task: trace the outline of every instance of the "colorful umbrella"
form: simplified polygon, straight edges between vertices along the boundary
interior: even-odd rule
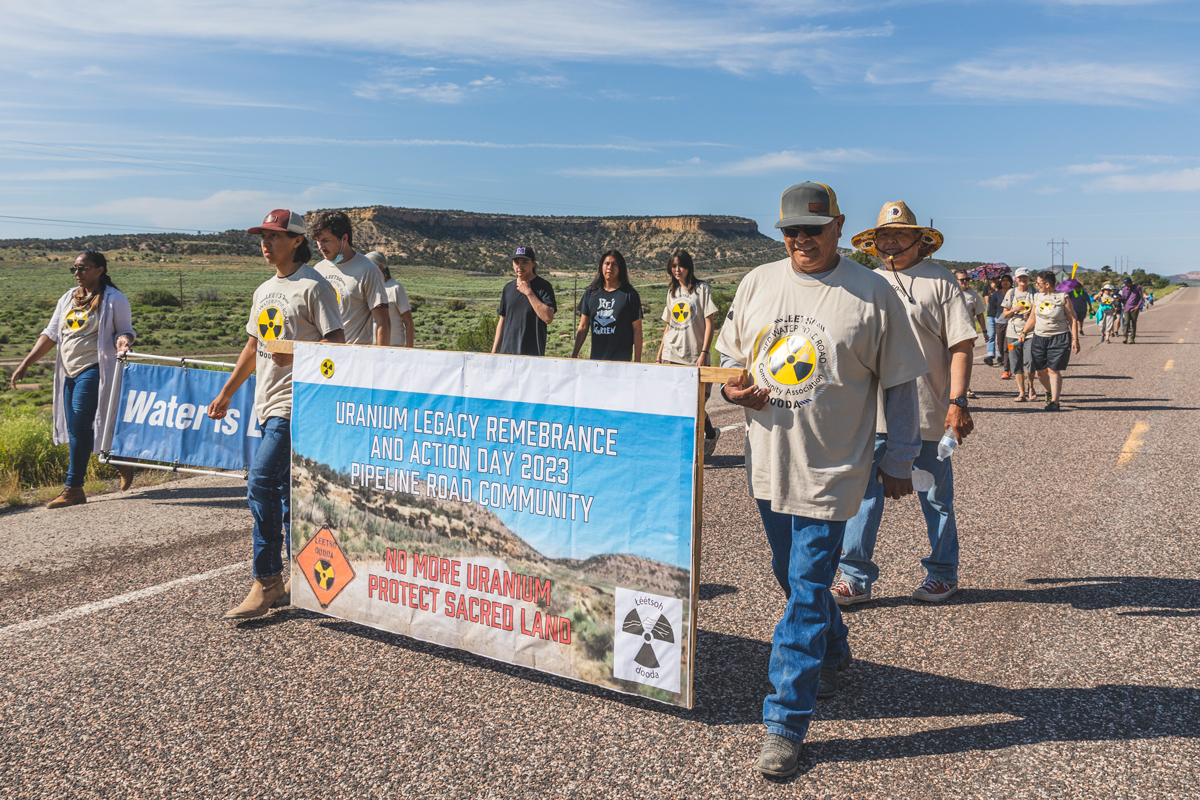
[[[1076,279],[1067,279],[1057,285],[1056,290],[1058,292],[1070,293],[1081,287],[1082,284]]]
[[[998,261],[997,263],[985,264],[979,266],[969,271],[969,276],[974,279],[979,280],[986,280],[1008,274],[1012,271],[1009,266]]]

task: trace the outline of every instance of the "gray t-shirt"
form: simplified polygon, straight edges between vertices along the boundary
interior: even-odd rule
[[[1007,292],[1002,305],[1005,310],[1016,309],[1015,313],[1007,319],[1006,339],[1018,339],[1021,334],[1028,319],[1029,314],[1033,307],[1033,293],[1014,287]]]
[[[279,366],[271,359],[271,354],[263,348],[262,342],[273,340],[319,341],[330,333],[342,328],[336,293],[331,285],[311,266],[304,265],[284,279],[274,275],[258,287],[254,294],[246,332],[259,341],[256,363],[255,413],[262,425],[270,416],[290,419],[292,406],[292,366]]]
[[[662,361],[670,363],[676,363],[693,366],[702,352],[707,317],[716,313],[717,308],[712,299],[709,284],[698,280],[689,294],[681,285],[676,293],[668,297],[661,320],[667,323],[662,350]]]
[[[320,261],[315,268],[332,286],[336,293],[347,344],[374,344],[375,326],[371,312],[373,308],[386,307],[389,301],[385,291],[383,276],[378,267],[361,253],[356,252],[353,257],[337,265],[327,260]]]
[[[1070,323],[1067,316],[1066,307],[1068,296],[1064,293],[1057,292],[1051,293],[1039,293],[1034,296],[1035,327],[1033,333],[1039,337],[1051,337],[1070,332]]]

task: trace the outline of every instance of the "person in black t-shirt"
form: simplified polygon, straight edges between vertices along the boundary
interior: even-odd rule
[[[629,284],[626,264],[622,254],[615,250],[608,250],[601,257],[597,274],[579,302],[580,319],[572,355],[576,358],[590,329],[592,335],[591,360],[628,361],[640,362],[643,347],[641,301],[638,292]]]
[[[547,327],[553,320],[557,307],[553,288],[550,282],[536,275],[536,255],[533,247],[525,246],[516,248],[511,264],[517,278],[504,286],[498,312],[498,319],[492,353],[535,356],[545,356]]]

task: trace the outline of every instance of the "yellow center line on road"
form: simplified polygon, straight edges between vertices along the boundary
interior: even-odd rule
[[[1173,367],[1175,363],[1173,359],[1169,359],[1166,363],[1164,367],[1164,371],[1170,371]]]
[[[1132,431],[1121,451],[1118,460],[1117,467],[1120,468],[1126,465],[1134,456],[1143,445],[1143,436],[1149,429],[1149,425],[1142,421],[1136,422]]]

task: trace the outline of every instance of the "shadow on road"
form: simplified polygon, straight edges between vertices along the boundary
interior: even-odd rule
[[[1094,610],[1118,608],[1139,609],[1134,611],[1120,612],[1121,616],[1162,616],[1167,617],[1200,616],[1200,580],[1154,577],[1102,576],[1097,577],[1029,579],[1026,583],[1048,587],[1033,589],[962,589],[944,604],[1016,603],[1067,604],[1078,610]],[[850,613],[869,612],[872,607],[928,606],[909,597],[880,598],[870,604],[853,607]]]
[[[143,500],[174,505],[219,505],[225,507],[245,507],[246,487],[244,483],[226,486],[208,487],[182,487],[174,488],[167,486],[142,492],[132,499]]]

